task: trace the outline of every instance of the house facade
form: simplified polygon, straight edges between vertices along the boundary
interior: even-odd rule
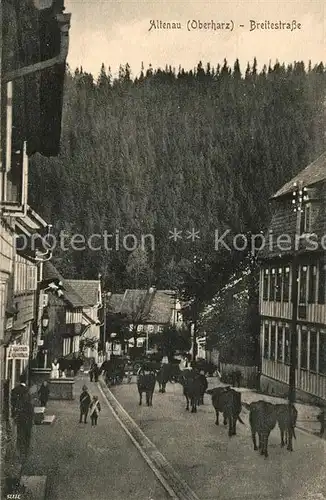
[[[119,315],[129,326],[130,333],[129,346],[133,346],[134,342],[133,337],[133,331],[137,331],[137,347],[144,347],[148,351],[148,343],[150,335],[163,330],[165,326],[172,325],[181,328],[184,324],[181,308],[181,304],[176,295],[176,292],[169,290],[158,290],[151,286],[148,290],[140,289],[129,289],[125,290],[124,294],[110,294],[107,300],[106,307],[108,315],[107,322],[108,324],[113,314]],[[112,345],[108,342],[107,349],[112,349]]]
[[[45,262],[43,265],[43,280],[49,282],[52,280],[60,281],[61,285],[62,294],[58,295],[53,293],[51,289],[45,289],[41,291],[40,298],[40,308],[39,317],[48,317],[48,326],[43,330],[41,340],[42,350],[46,352],[48,365],[55,359],[79,353],[81,346],[81,342],[86,339],[90,339],[95,340],[94,348],[86,348],[84,352],[85,358],[94,358],[96,362],[98,359],[98,343],[100,336],[100,322],[98,316],[99,310],[101,306],[101,289],[100,280],[67,280],[62,276],[51,262]]]
[[[293,317],[296,321],[296,394],[299,399],[311,402],[326,401],[326,235],[326,152],[279,190],[273,197],[275,209],[269,232],[269,243],[260,253],[261,264],[260,279],[261,349],[262,360],[261,375],[261,387],[264,391],[284,395],[288,392],[290,366],[291,328]],[[298,270],[298,306],[294,317],[292,297],[294,262]],[[299,207],[295,198],[299,195],[300,201]]]

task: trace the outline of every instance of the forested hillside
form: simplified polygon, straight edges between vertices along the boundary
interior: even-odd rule
[[[110,72],[103,66],[97,81],[81,69],[67,74],[64,110],[61,154],[55,159],[34,158],[30,170],[30,202],[56,230],[85,234],[120,231],[121,237],[129,233],[137,235],[152,233],[155,239],[155,251],[142,256],[141,273],[135,274],[129,251],[55,251],[56,265],[67,277],[94,278],[100,271],[112,290],[119,291],[128,286],[143,286],[151,282],[163,288],[171,287],[180,258],[192,260],[194,254],[200,254],[203,258],[218,259],[214,252],[214,230],[227,228],[243,232],[264,230],[270,220],[271,210],[268,197],[325,149],[325,126],[326,70],[322,64],[307,68],[300,62],[286,67],[280,63],[258,72],[256,60],[241,74],[238,60],[230,68],[227,62],[214,68],[209,64],[204,67],[200,62],[194,71],[149,69],[134,81],[128,65],[120,68],[119,78],[113,81]],[[185,233],[193,228],[200,231],[200,239],[174,242],[168,237],[174,226]]]

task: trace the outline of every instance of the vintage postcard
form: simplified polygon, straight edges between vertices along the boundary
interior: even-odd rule
[[[0,288],[1,418],[1,499],[10,500],[326,500],[326,454],[325,429],[326,389],[326,5],[324,0],[197,0],[0,0],[0,64]]]

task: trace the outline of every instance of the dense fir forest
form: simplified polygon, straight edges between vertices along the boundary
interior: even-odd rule
[[[325,128],[326,69],[322,64],[306,67],[300,61],[288,66],[278,63],[258,71],[256,59],[241,73],[238,59],[231,67],[226,60],[216,67],[200,63],[193,71],[149,68],[133,80],[129,65],[121,66],[118,78],[113,79],[110,71],[103,64],[97,79],[80,68],[73,73],[67,70],[61,152],[58,158],[33,157],[30,172],[30,203],[53,225],[56,233],[62,230],[86,235],[103,232],[138,235],[152,233],[155,239],[155,251],[142,252],[112,251],[55,251],[55,263],[67,277],[94,278],[101,272],[109,289],[119,292],[126,287],[153,285],[163,288],[174,287],[179,267],[193,261],[193,255],[200,255],[203,261],[218,261],[220,257],[214,249],[214,231],[229,228],[234,232],[257,232],[265,230],[270,220],[271,208],[268,199],[277,189],[325,149]],[[185,232],[194,228],[200,232],[200,240],[174,242],[167,237],[174,227]]]

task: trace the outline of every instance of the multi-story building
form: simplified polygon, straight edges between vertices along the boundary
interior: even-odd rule
[[[35,317],[35,295],[39,261],[51,256],[41,243],[32,238],[36,233],[45,236],[47,223],[28,206],[28,181],[29,159],[35,152],[48,157],[58,155],[60,141],[63,87],[67,52],[70,14],[64,14],[64,0],[50,0],[39,2],[2,0],[0,4],[0,144],[0,352],[2,424],[9,421],[9,394],[20,373],[27,369],[33,346],[32,322]],[[20,237],[25,245],[17,247],[16,241]]]
[[[93,358],[98,362],[98,343],[100,339],[100,321],[98,315],[101,304],[101,287],[100,280],[67,280],[61,275],[51,262],[44,262],[43,267],[43,279],[47,282],[55,281],[60,283],[61,295],[56,295],[46,288],[40,292],[40,318],[47,316],[47,326],[43,329],[41,339],[42,349],[46,351],[48,364],[56,358],[60,358],[73,354],[79,354],[82,340],[92,340],[91,346],[84,349],[85,358]]]
[[[130,335],[129,346],[133,345],[133,331],[137,331],[137,347],[145,346],[147,351],[149,338],[151,334],[162,331],[165,326],[172,325],[180,328],[184,325],[181,304],[176,295],[176,292],[169,290],[158,290],[151,286],[148,290],[144,289],[129,289],[125,290],[124,294],[113,294],[109,295],[106,305],[108,315],[107,318],[108,325],[113,315],[119,315],[122,321],[129,325]],[[112,347],[108,346],[109,350]]]
[[[287,394],[290,373],[291,325],[296,321],[296,397],[304,400],[311,401],[326,400],[326,211],[326,152],[279,190],[273,197],[275,212],[271,222],[266,244],[259,254],[262,261],[260,280],[261,348],[262,354],[261,389],[278,394]],[[293,263],[298,271],[298,306],[293,308],[292,293],[294,268]],[[293,195],[299,196],[299,205]]]

